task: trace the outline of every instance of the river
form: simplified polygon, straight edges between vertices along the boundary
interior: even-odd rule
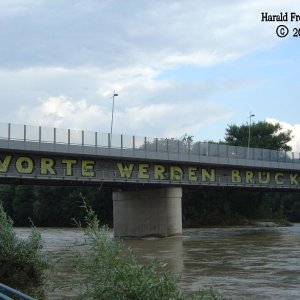
[[[181,276],[182,287],[186,290],[197,290],[202,287],[214,287],[224,295],[234,299],[274,299],[300,299],[300,223],[290,227],[245,227],[184,229],[182,237],[174,237],[162,239],[125,240],[125,244],[131,247],[141,263],[146,262],[156,257],[160,260],[167,262],[167,269]],[[54,267],[53,274],[58,285],[62,285],[66,277],[70,276],[72,255],[68,246],[79,248],[83,247],[84,239],[83,233],[77,229],[49,228],[40,228],[45,244],[45,249],[51,257],[59,260]],[[72,292],[65,289],[58,289],[51,293],[50,299],[72,299]],[[30,230],[26,228],[16,228],[17,234],[22,237],[26,237]]]

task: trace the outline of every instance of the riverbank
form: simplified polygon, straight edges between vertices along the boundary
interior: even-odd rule
[[[267,219],[260,219],[258,220],[253,220],[251,221],[251,225],[259,227],[278,227],[293,226],[293,223],[289,222],[288,220],[282,219],[273,220]]]
[[[254,219],[238,218],[240,219],[235,219],[223,220],[219,223],[213,224],[202,224],[204,223],[199,224],[196,220],[192,220],[189,222],[185,222],[184,227],[185,228],[187,229],[192,228],[219,228],[238,227],[242,226],[263,227],[278,227],[293,226],[293,223],[285,219]]]

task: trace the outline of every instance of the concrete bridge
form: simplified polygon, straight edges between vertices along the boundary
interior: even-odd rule
[[[214,143],[207,143],[153,138],[106,134],[79,130],[48,128],[37,126],[6,124],[0,124],[0,183],[58,184],[113,185],[119,190],[113,192],[114,212],[114,228],[116,236],[145,236],[149,235],[166,236],[182,234],[181,208],[182,186],[249,188],[285,190],[299,190],[300,178],[300,153],[290,153],[271,150],[232,146]]]

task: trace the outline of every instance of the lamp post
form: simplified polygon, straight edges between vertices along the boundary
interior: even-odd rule
[[[111,147],[112,137],[113,121],[114,107],[114,98],[119,95],[115,92],[115,89],[112,97],[113,101],[112,106],[112,112],[111,123],[110,138],[110,145]]]
[[[255,116],[255,115],[250,112],[249,119],[250,119],[249,124],[248,139],[248,146],[247,157],[249,160],[250,156],[249,158],[250,154],[250,147],[251,131],[251,118]]]

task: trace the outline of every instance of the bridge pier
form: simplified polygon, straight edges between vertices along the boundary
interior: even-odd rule
[[[138,237],[153,236],[164,237],[178,235],[182,234],[182,187],[166,187],[164,188],[156,188],[131,191],[123,191],[113,192],[114,235],[117,237]]]

